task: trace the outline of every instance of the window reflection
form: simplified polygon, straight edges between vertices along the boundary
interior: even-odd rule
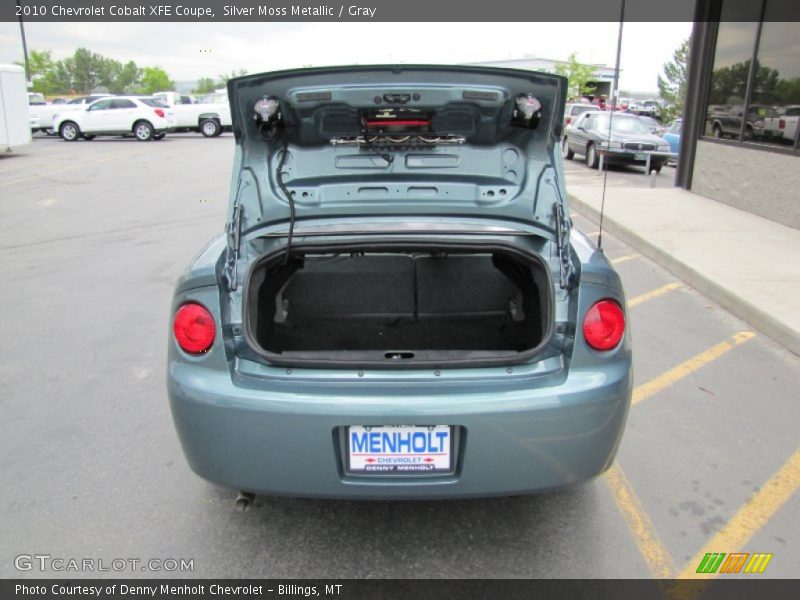
[[[758,75],[755,80],[752,92],[752,103],[763,106],[765,113],[763,136],[759,141],[773,145],[790,146],[795,145],[800,117],[800,23],[792,22],[770,22],[770,5],[774,5],[773,0],[768,0],[760,40],[756,65]]]
[[[753,0],[723,0],[721,8],[706,114],[705,136],[741,140],[748,143],[785,147],[798,147],[800,112],[800,22],[778,22],[778,11],[781,0],[766,0],[766,5]],[[758,36],[762,5],[764,9],[764,19]],[[751,77],[750,100],[747,106],[748,83]]]

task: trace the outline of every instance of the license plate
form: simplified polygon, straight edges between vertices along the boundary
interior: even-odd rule
[[[645,153],[638,153],[636,154],[635,155],[635,160],[646,160],[647,156],[647,154]]]
[[[358,474],[420,474],[453,473],[453,427],[444,425],[426,426],[351,426],[347,428],[347,472]]]

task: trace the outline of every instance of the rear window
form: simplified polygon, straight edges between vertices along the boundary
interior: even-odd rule
[[[158,99],[152,98],[140,98],[139,100],[144,104],[148,106],[153,107],[167,108],[168,105],[162,101]]]
[[[592,110],[596,108],[597,107],[583,106],[573,106],[571,110],[571,115],[574,116],[579,115],[590,110]]]

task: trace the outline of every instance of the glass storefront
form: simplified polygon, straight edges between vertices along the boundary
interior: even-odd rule
[[[733,140],[744,144],[798,150],[800,111],[800,22],[780,22],[772,12],[776,11],[781,0],[722,0],[706,109],[704,137]]]

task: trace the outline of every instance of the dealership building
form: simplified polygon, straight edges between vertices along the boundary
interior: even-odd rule
[[[692,192],[795,228],[800,227],[800,23],[786,20],[787,0],[696,0],[681,150],[675,184]]]

